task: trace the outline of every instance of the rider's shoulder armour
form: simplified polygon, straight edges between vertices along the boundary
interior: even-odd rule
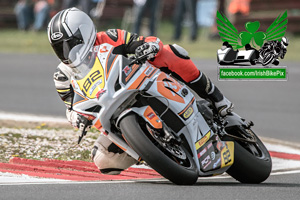
[[[188,55],[188,52],[182,47],[176,44],[172,44],[174,45],[169,45],[174,54],[179,57],[185,59],[190,59]]]
[[[117,29],[108,29],[106,32],[107,35],[115,42],[119,41],[118,40],[118,33]]]

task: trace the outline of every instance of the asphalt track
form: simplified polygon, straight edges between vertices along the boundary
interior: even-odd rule
[[[241,184],[231,178],[211,178],[207,179],[203,178],[198,180],[196,184],[192,186],[178,186],[166,181],[137,181],[121,182],[117,181],[113,182],[99,182],[51,183],[43,184],[39,183],[3,185],[0,186],[0,199],[6,200],[7,199],[16,200],[25,199],[32,200],[55,199],[63,200],[67,199],[78,200],[86,199],[113,200],[138,200],[142,199],[147,200],[188,200],[192,199],[199,200],[204,200],[208,199],[221,200],[243,199],[252,200],[298,200],[300,193],[299,189],[300,185],[300,173],[292,174],[288,174],[274,175],[270,177],[263,184]]]
[[[300,175],[299,170],[278,175],[274,174],[263,183],[258,185],[246,184],[241,184],[229,177],[220,177],[205,179],[201,178],[194,186],[177,186],[166,181],[148,181],[110,182],[53,183],[41,184],[42,183],[0,185],[0,199],[123,199],[177,199],[181,200],[188,199],[292,199],[299,199]],[[251,119],[255,124],[254,130],[261,136],[294,142],[299,144],[300,140],[298,126],[300,115],[299,101],[300,97],[300,69],[297,62],[284,62],[280,64],[288,67],[289,81],[217,81],[217,62],[212,60],[194,60],[201,70],[206,73],[236,106],[236,112],[247,119]],[[63,117],[65,108],[55,91],[52,76],[58,62],[54,55],[24,55],[0,54],[0,112],[27,113],[41,115]]]
[[[282,59],[281,66],[287,66],[288,72],[288,81],[217,81],[217,62],[213,60],[200,60],[198,59],[194,61],[200,70],[206,73],[211,79],[235,105],[235,111],[241,116],[254,122],[254,131],[261,136],[287,141],[300,143],[299,129],[298,126],[300,118],[300,67],[298,62],[287,62]],[[0,54],[0,111],[19,113],[25,113],[50,116],[54,116],[65,117],[65,106],[58,96],[55,90],[52,78],[54,72],[59,62],[57,58],[53,55],[34,55]]]

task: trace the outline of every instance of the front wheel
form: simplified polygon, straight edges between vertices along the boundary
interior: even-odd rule
[[[162,143],[156,141],[145,127],[146,123],[135,114],[129,114],[122,119],[120,123],[120,127],[121,131],[127,142],[141,157],[144,161],[160,174],[174,183],[180,185],[191,185],[197,182],[198,176],[198,171],[194,161],[192,157],[188,151],[181,145],[176,146],[168,146],[167,142],[165,147]]]
[[[275,58],[275,55],[271,53],[266,53],[263,58],[263,60],[262,65],[265,66],[273,62]]]
[[[233,139],[232,137],[228,136],[223,137],[224,140],[230,141],[234,141],[235,145],[234,154],[234,162],[227,172],[231,176],[242,183],[260,183],[266,180],[269,176],[271,172],[272,166],[272,161],[270,155],[268,151],[262,142],[254,133],[251,129],[245,129],[241,127],[237,127],[227,131],[229,134],[237,136],[244,136],[245,139],[249,139],[249,135],[255,142],[250,143],[244,141]],[[246,130],[249,133],[245,133]]]

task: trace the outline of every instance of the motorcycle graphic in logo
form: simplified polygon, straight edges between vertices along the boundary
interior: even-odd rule
[[[268,28],[266,32],[258,31],[260,24],[258,21],[252,22],[246,22],[245,27],[246,31],[239,32],[227,18],[226,16],[217,11],[217,23],[219,34],[223,42],[221,49],[218,49],[217,54],[217,60],[220,65],[229,65],[237,63],[246,62],[250,62],[251,65],[261,64],[265,66],[269,64],[278,65],[279,63],[279,58],[283,59],[287,51],[287,47],[290,41],[284,36],[287,28],[287,10],[282,14],[280,14]],[[237,50],[244,47],[245,47],[245,50]],[[255,48],[259,48],[258,50]]]

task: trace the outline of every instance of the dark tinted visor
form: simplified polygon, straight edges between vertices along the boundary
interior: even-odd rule
[[[52,46],[56,54],[62,62],[66,64],[70,64],[69,59],[69,54],[71,50],[71,49],[80,44],[83,44],[83,40],[77,37],[73,36],[67,39],[64,39],[54,43],[52,43]]]

